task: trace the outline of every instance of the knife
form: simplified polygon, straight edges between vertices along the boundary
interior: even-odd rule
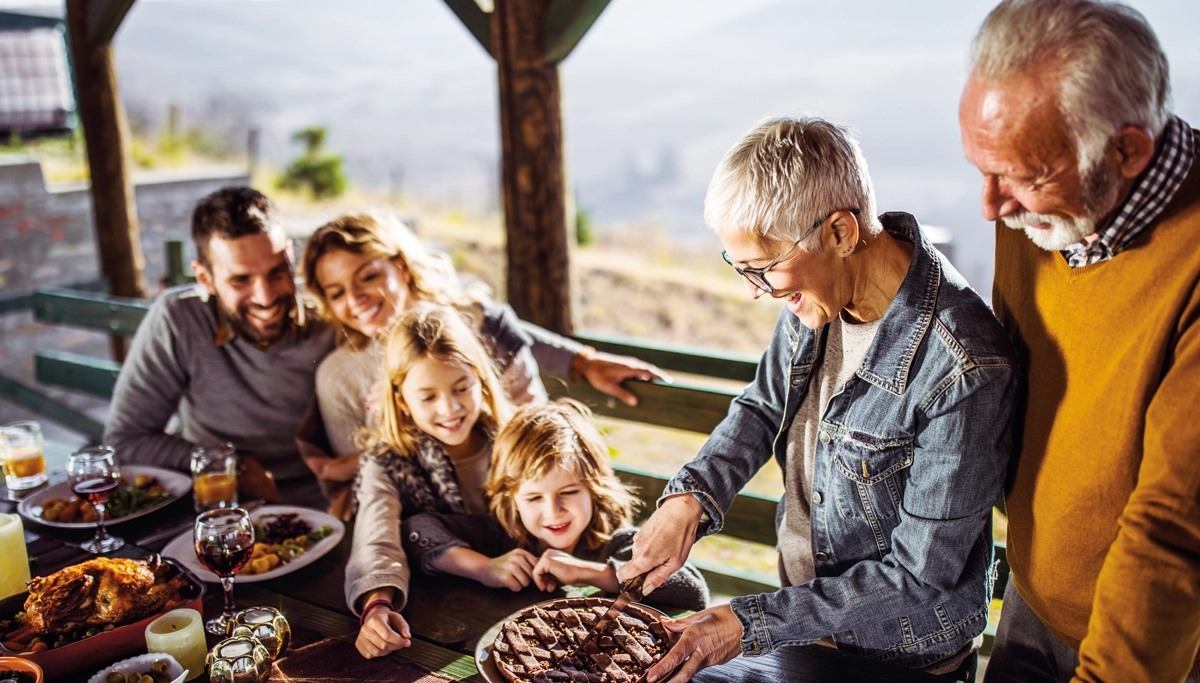
[[[573,656],[583,651],[587,645],[611,626],[624,611],[629,604],[644,599],[643,586],[646,576],[646,572],[622,583],[620,587],[620,594],[609,609],[599,620],[586,637],[566,656]]]

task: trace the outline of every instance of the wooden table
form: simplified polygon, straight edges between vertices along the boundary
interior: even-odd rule
[[[391,656],[413,662],[456,680],[482,682],[471,657],[481,635],[504,617],[533,603],[564,595],[561,591],[549,595],[533,588],[518,592],[488,588],[462,578],[414,575],[408,601],[403,613],[416,637],[412,646]],[[359,628],[343,597],[344,569],[350,554],[352,525],[348,525],[345,537],[334,550],[309,565],[287,575],[265,582],[235,586],[235,597],[239,606],[271,606],[280,609],[291,622],[330,637],[353,639]],[[800,649],[801,656],[812,661],[801,683],[864,682],[932,683],[944,679],[811,645]],[[155,514],[110,528],[110,532],[125,539],[129,545],[113,554],[137,558],[160,550],[175,536],[189,528],[194,516],[189,496]],[[43,575],[87,558],[88,554],[74,546],[92,535],[42,526],[25,520],[26,530],[42,537],[30,544],[30,555],[37,558],[32,573]],[[210,584],[211,607],[206,597],[206,611],[220,610],[218,585]],[[0,512],[15,512],[15,505],[0,485]],[[81,672],[78,680],[85,681],[93,672]],[[330,662],[330,673],[337,671],[337,662]],[[158,540],[143,540],[157,534]]]

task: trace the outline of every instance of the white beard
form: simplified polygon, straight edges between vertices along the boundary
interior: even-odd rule
[[[1068,219],[1024,211],[1019,213],[1002,217],[1001,222],[1007,227],[1013,229],[1022,229],[1032,242],[1040,248],[1050,251],[1060,251],[1096,232],[1095,221],[1085,217]],[[1049,224],[1049,228],[1032,227],[1039,224]]]
[[[1122,178],[1109,173],[1102,160],[1090,168],[1084,175],[1081,185],[1082,200],[1085,216],[1067,219],[1025,211],[1001,217],[1002,224],[1011,229],[1023,229],[1031,241],[1040,248],[1050,251],[1060,251],[1097,232],[1099,224],[1115,207],[1120,193]],[[1049,224],[1049,228],[1031,227],[1039,224]]]

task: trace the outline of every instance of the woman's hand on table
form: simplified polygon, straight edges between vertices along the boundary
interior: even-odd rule
[[[386,605],[380,604],[371,607],[365,615],[355,643],[357,649],[365,658],[375,658],[410,646],[412,637],[410,629],[405,619]]]
[[[654,683],[664,680],[668,683],[687,683],[699,670],[728,662],[741,653],[740,641],[743,634],[743,627],[728,604],[704,610],[692,615],[678,619],[663,619],[662,624],[671,633],[680,634],[679,639],[665,657],[647,671],[647,682]],[[675,675],[666,678],[673,670]]]
[[[696,539],[696,531],[704,509],[691,493],[672,495],[664,501],[635,535],[633,543],[632,559],[617,570],[617,579],[622,582],[647,572],[643,588],[644,594],[649,594],[683,566]]]
[[[607,592],[619,592],[619,586],[615,573],[607,564],[583,560],[561,550],[547,549],[538,560],[533,570],[533,580],[539,589],[547,592],[552,591],[559,585],[585,584],[595,586]]]

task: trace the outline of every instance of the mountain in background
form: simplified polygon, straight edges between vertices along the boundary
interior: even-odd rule
[[[728,147],[763,117],[807,113],[852,126],[858,133],[876,184],[879,210],[907,210],[926,223],[953,229],[955,263],[982,292],[990,291],[993,227],[978,214],[979,174],[961,155],[956,113],[969,41],[993,0],[849,0],[837,3],[789,0],[613,0],[561,69],[568,170],[580,206],[587,209],[599,229],[652,228],[694,243],[716,244],[702,220],[703,198],[711,173]],[[115,39],[120,85],[132,118],[152,122],[165,117],[170,103],[182,106],[185,126],[203,122],[241,134],[250,126],[261,128],[263,157],[279,165],[299,153],[290,132],[314,124],[330,128],[329,148],[344,155],[353,181],[367,187],[388,188],[477,210],[493,210],[498,202],[498,144],[495,69],[490,59],[440,0],[302,0],[255,2],[224,0],[141,1],[135,4]],[[1177,113],[1200,125],[1200,44],[1191,35],[1200,23],[1200,4],[1190,0],[1133,1],[1156,28],[1171,60]]]

